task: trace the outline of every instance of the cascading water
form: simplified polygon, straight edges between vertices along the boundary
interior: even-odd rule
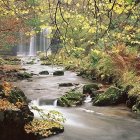
[[[42,28],[42,33],[41,34],[42,38],[40,38],[40,46],[42,49],[43,52],[45,52],[49,50],[50,43],[51,43],[49,35],[50,35],[50,30],[47,28],[43,29]],[[41,47],[41,46],[42,46],[43,47]]]
[[[57,101],[59,100],[56,99],[53,104],[54,107],[57,107]]]
[[[51,31],[47,28],[43,29],[40,31],[41,32],[35,35],[32,35],[30,38],[30,42],[28,42],[30,43],[24,42],[28,39],[24,38],[24,34],[21,30],[20,35],[20,42],[19,42],[17,55],[22,56],[26,56],[24,55],[31,56],[36,56],[37,52],[38,51],[43,52],[47,52],[48,55],[49,53],[50,55],[51,51],[49,47],[51,42],[50,35]]]
[[[32,37],[31,35],[30,41],[29,54],[29,56],[35,56],[36,54],[36,36],[34,34]]]
[[[20,42],[19,43],[17,55],[19,56],[23,56],[24,54],[23,39],[23,32],[21,30],[19,36],[20,34]]]
[[[85,100],[85,101],[83,102],[88,103],[92,101],[92,97],[91,99],[90,95],[88,95]]]

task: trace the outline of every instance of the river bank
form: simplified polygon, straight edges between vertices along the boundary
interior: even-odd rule
[[[39,63],[31,65],[23,65],[27,72],[31,72],[35,75],[29,80],[24,80],[17,83],[17,84],[25,93],[28,98],[32,100],[30,105],[35,105],[44,110],[44,111],[50,109],[57,110],[63,113],[66,119],[66,123],[64,125],[66,131],[62,134],[49,138],[47,139],[54,140],[85,140],[85,139],[89,140],[93,139],[98,140],[119,140],[117,139],[124,140],[139,140],[140,135],[138,130],[140,129],[140,124],[138,116],[132,113],[129,108],[125,107],[124,105],[108,107],[95,107],[90,103],[86,103],[83,105],[78,107],[70,108],[54,106],[53,103],[48,103],[48,100],[53,100],[53,101],[63,95],[68,89],[76,87],[68,87],[70,88],[62,87],[58,87],[59,83],[75,83],[79,84],[79,88],[83,86],[84,84],[91,83],[91,81],[83,79],[83,78],[76,76],[76,73],[68,71],[65,71],[64,76],[52,76],[53,71],[60,69],[62,70],[62,67],[60,67],[42,66]],[[43,70],[47,70],[49,73],[49,75],[38,75]],[[36,118],[38,116],[36,112]]]

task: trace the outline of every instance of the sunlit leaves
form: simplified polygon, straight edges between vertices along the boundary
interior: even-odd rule
[[[57,133],[53,130],[56,128],[58,130],[59,129],[61,133],[61,130],[63,130],[63,126],[60,124],[56,122],[41,120],[34,119],[31,123],[25,125],[25,131],[28,133],[34,133],[36,135],[43,137],[47,137],[51,135]]]
[[[132,0],[124,0],[127,1],[128,3],[132,3]]]
[[[4,99],[0,99],[0,111],[11,110],[18,110],[18,108],[13,104],[8,101],[9,100]]]

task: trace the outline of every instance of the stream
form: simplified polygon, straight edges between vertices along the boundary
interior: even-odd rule
[[[65,92],[71,89],[76,88],[82,89],[83,84],[91,83],[91,81],[82,78],[77,76],[75,72],[65,71],[64,76],[53,76],[53,72],[56,70],[63,70],[63,67],[58,67],[46,66],[40,65],[40,61],[36,60],[36,64],[31,65],[29,64],[24,64],[23,66],[27,72],[34,74],[32,78],[28,80],[18,81],[20,82],[15,83],[18,87],[22,89],[27,97],[31,101],[29,106],[36,106],[41,109],[45,111],[50,110],[57,110],[63,114],[66,119],[66,121],[64,124],[65,129],[64,133],[44,139],[45,140],[140,140],[140,119],[126,107],[124,105],[105,107],[98,107],[92,106],[91,102],[85,102],[83,106],[69,108],[63,107],[57,107],[57,98],[65,94]],[[71,87],[59,87],[59,83],[74,83],[75,85]],[[49,75],[39,75],[39,71],[40,72],[46,70],[49,72]],[[33,111],[35,117],[39,117],[37,112]],[[28,61],[27,59],[23,61]]]

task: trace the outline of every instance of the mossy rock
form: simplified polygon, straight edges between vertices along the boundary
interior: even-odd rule
[[[83,94],[89,94],[95,96],[93,95],[98,89],[99,91],[100,85],[99,84],[93,83],[91,84],[87,84],[83,86]]]
[[[9,102],[10,100],[10,102],[15,104],[17,102],[22,102],[27,103],[27,98],[22,90],[16,87],[15,88],[10,91],[12,92],[10,92],[8,97],[7,98]]]
[[[63,76],[64,75],[64,71],[56,71],[52,73],[54,74],[52,75],[57,76]]]
[[[49,72],[47,71],[42,71],[38,73],[41,75],[49,75]]]
[[[17,73],[17,75],[18,79],[22,80],[25,79],[32,78],[32,74],[25,72],[21,73]]]
[[[36,135],[38,139],[44,138],[54,135],[64,132],[64,128],[63,125],[62,125],[59,123],[54,121],[44,120],[39,120],[35,119],[30,123],[25,125],[25,131],[30,134],[34,134]]]
[[[132,111],[138,114],[140,114],[140,96],[136,99],[136,103],[132,106]]]
[[[132,107],[132,111],[135,113],[140,115],[140,108],[137,107],[137,105],[135,105]]]
[[[61,83],[60,82],[59,87],[70,87],[74,85],[71,83]]]
[[[137,110],[140,110],[140,89],[139,85],[137,86],[133,86],[135,87],[130,86],[132,87],[128,90],[128,98],[127,102],[126,102],[128,107],[133,108],[131,109],[135,112],[137,112]]]
[[[70,92],[66,92],[68,93],[64,95],[58,99],[58,105],[64,107],[71,107],[75,106],[82,105],[84,98],[83,94],[79,93],[81,92],[75,91],[68,91]]]
[[[36,63],[34,61],[30,61],[28,62],[27,63],[27,64],[31,64],[32,65]]]
[[[124,92],[122,92],[122,90],[116,87],[112,86],[108,88],[104,93],[100,94],[97,95],[93,101],[93,105],[101,106],[114,105],[121,103],[127,102],[126,101],[126,96]]]

